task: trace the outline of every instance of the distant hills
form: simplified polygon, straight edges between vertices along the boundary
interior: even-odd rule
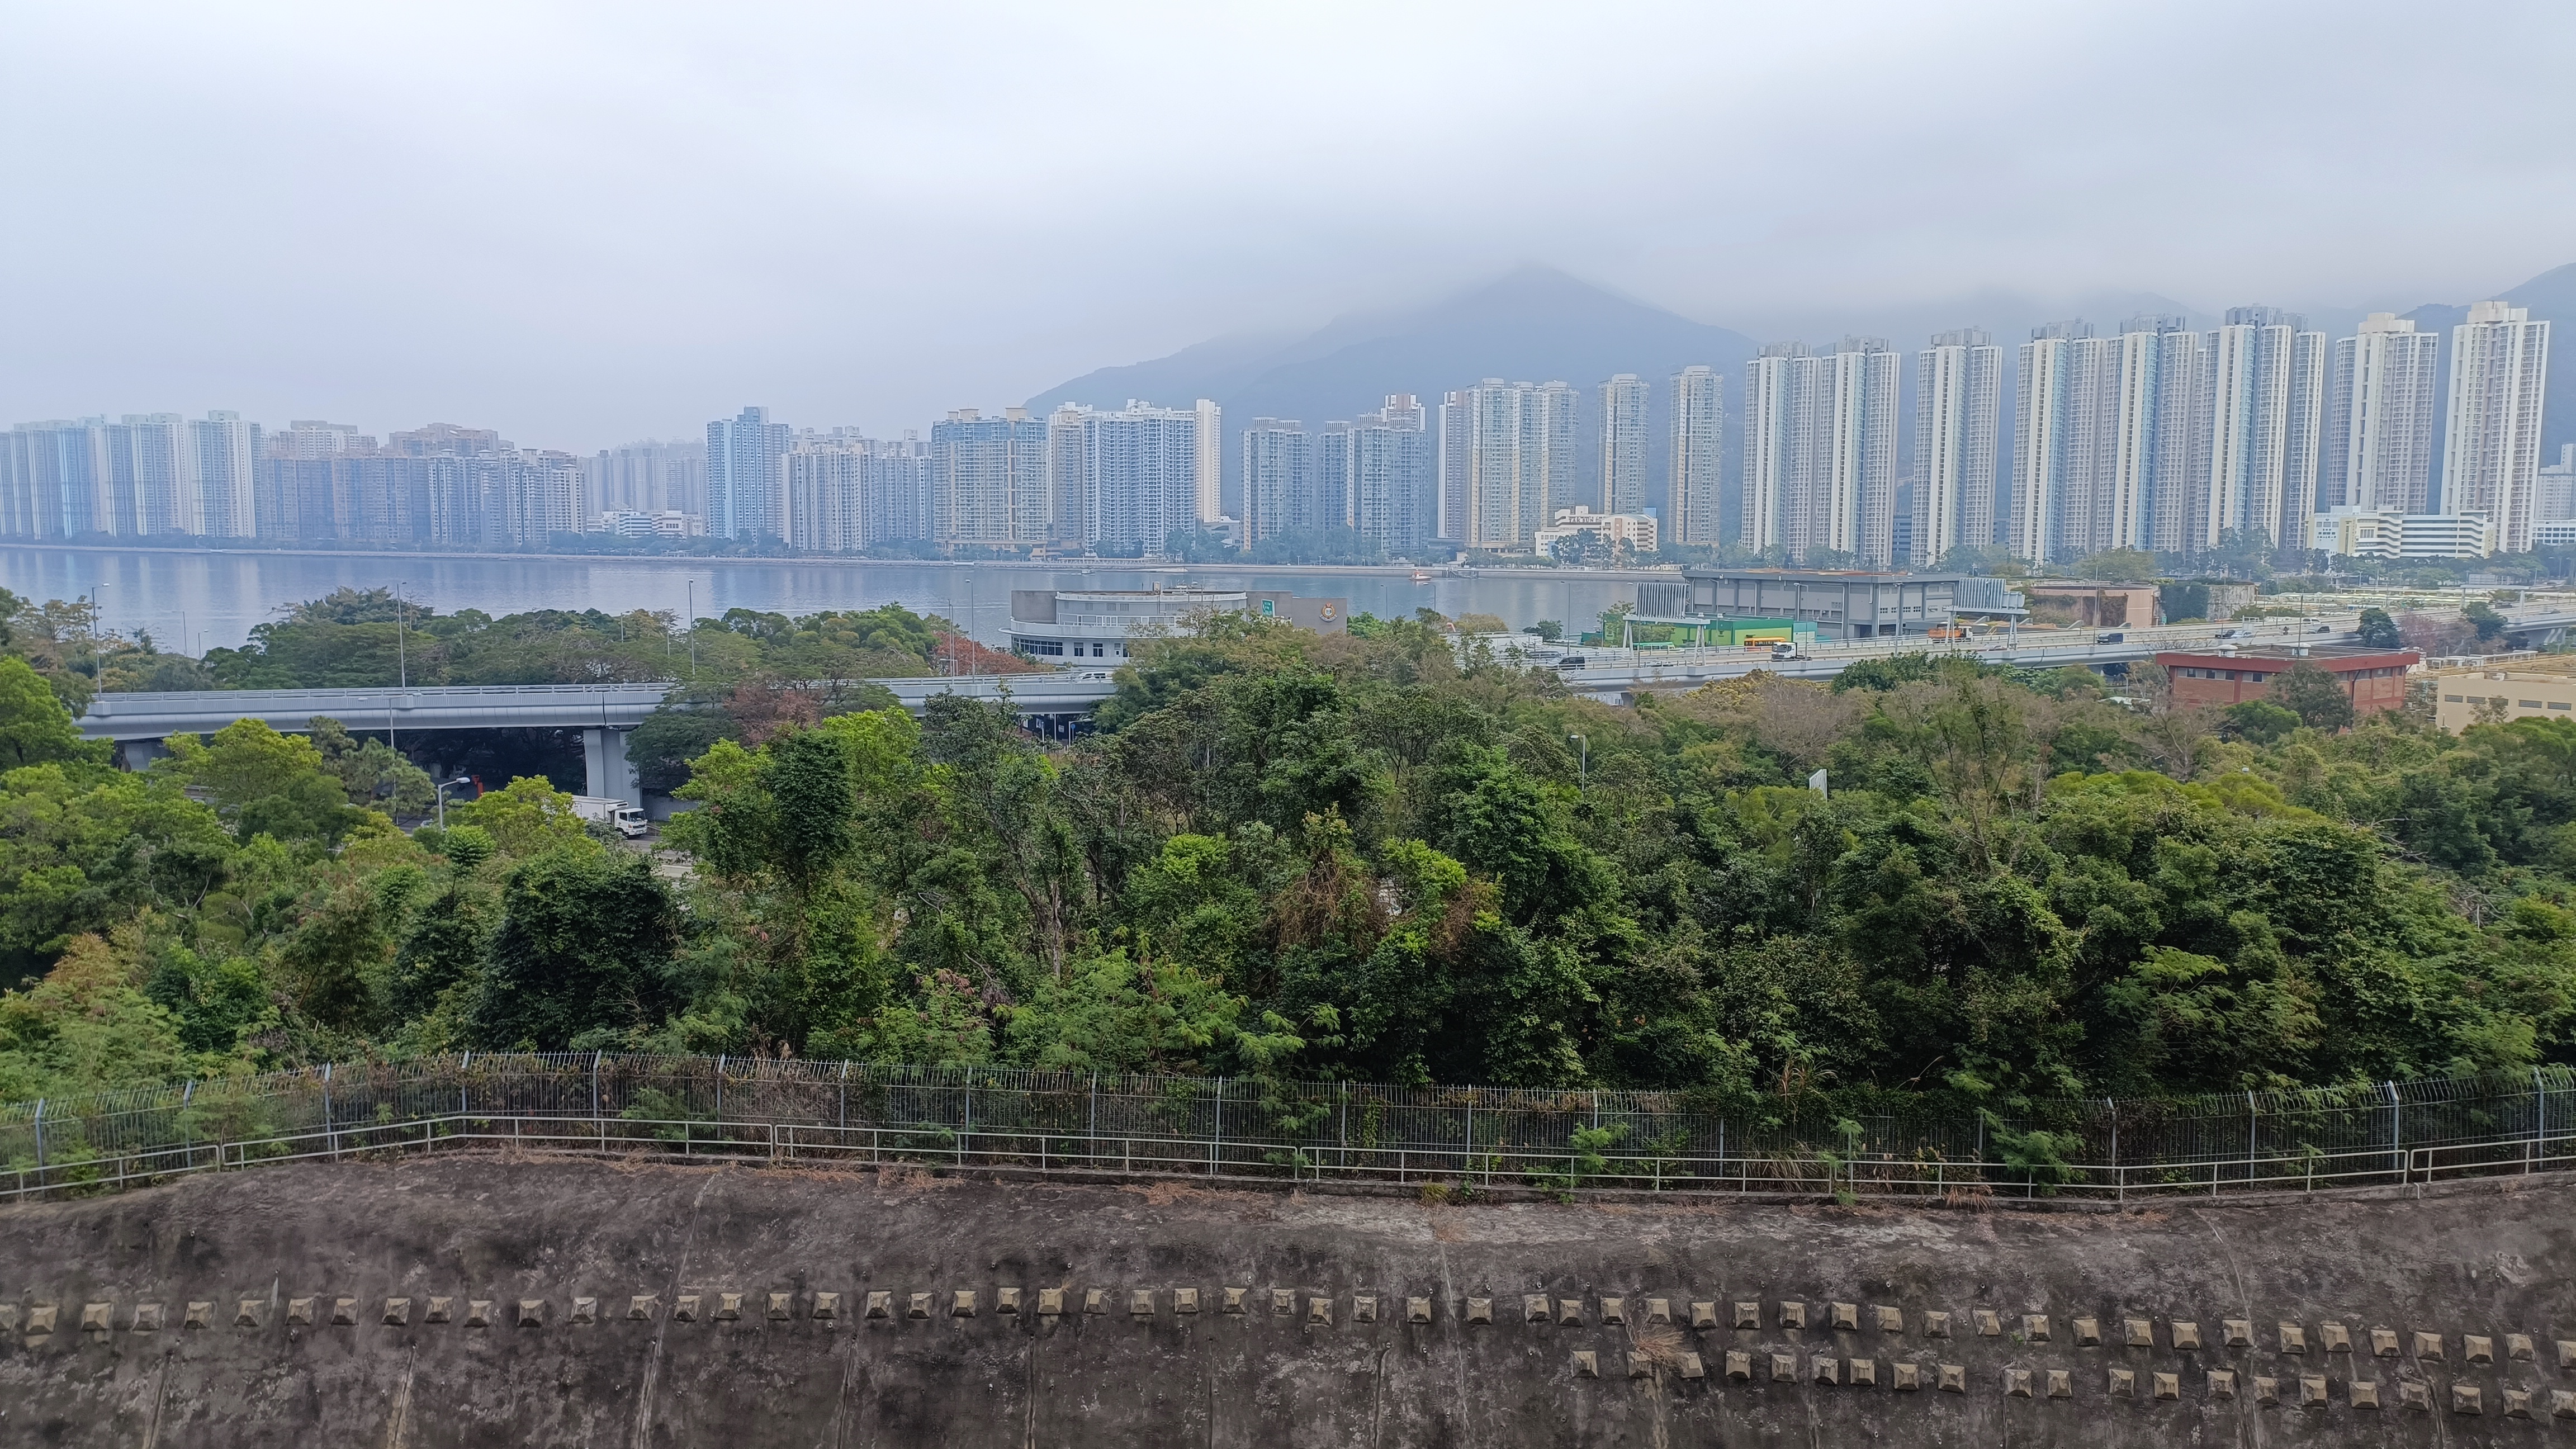
[[[1551,268],[1528,265],[1483,286],[1423,308],[1340,318],[1305,338],[1222,338],[1144,363],[1101,369],[1029,400],[1032,410],[1049,410],[1066,401],[1114,408],[1134,397],[1174,407],[1208,396],[1225,408],[1227,507],[1239,515],[1239,446],[1234,440],[1255,416],[1296,419],[1311,427],[1376,409],[1389,392],[1412,392],[1436,413],[1440,393],[1492,377],[1535,382],[1563,380],[1587,391],[1616,373],[1634,373],[1656,383],[1684,367],[1700,363],[1733,373],[1757,348],[1752,338],[1612,293]],[[1649,496],[1661,491],[1670,402],[1657,386],[1650,416]],[[1585,460],[1597,477],[1598,459]]]
[[[1743,332],[1697,322],[1543,266],[1531,265],[1425,307],[1342,317],[1308,335],[1220,337],[1150,361],[1096,370],[1029,399],[1028,407],[1044,412],[1066,401],[1113,408],[1135,398],[1175,407],[1208,396],[1225,408],[1227,508],[1239,516],[1239,433],[1256,416],[1298,419],[1310,428],[1375,409],[1390,392],[1413,392],[1435,413],[1440,393],[1490,377],[1537,382],[1562,379],[1585,391],[1589,417],[1597,384],[1615,373],[1632,372],[1652,382],[1648,499],[1659,500],[1664,485],[1669,403],[1661,381],[1684,366],[1704,363],[1736,376],[1759,344]],[[2559,444],[2576,438],[2576,263],[2495,294],[2555,322],[2544,447],[2553,462]],[[1930,308],[1894,308],[1879,325],[1858,327],[1909,348],[1939,326],[1986,325],[2008,346],[2024,335],[2040,304],[1998,294]],[[2113,326],[2137,310],[2183,312],[2204,325],[2215,317],[2150,293],[2086,298],[2113,310],[2058,312]],[[2446,333],[2466,315],[2466,299],[2456,304],[2429,304],[2406,314],[2421,326]],[[2359,316],[2348,309],[2317,309],[2310,324],[2343,335]],[[1831,324],[1781,331],[1816,344],[1846,328]],[[1586,457],[1587,476],[1597,476],[1598,459]]]

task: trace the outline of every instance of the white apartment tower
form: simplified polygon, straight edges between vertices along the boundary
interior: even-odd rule
[[[1602,474],[1599,507],[1605,513],[1631,515],[1641,513],[1645,506],[1648,385],[1634,374],[1618,374],[1600,385],[1601,403]]]
[[[1969,328],[1935,334],[1917,357],[1915,430],[1913,448],[1910,564],[1933,565],[1955,548],[1992,542],[1999,417],[2000,349],[1983,329]]]
[[[1242,435],[1243,498],[1242,541],[1247,548],[1282,536],[1291,529],[1314,524],[1312,500],[1315,473],[1310,436],[1297,420],[1255,418]]]
[[[2272,307],[2230,308],[2221,326],[2206,336],[2208,477],[2204,521],[2194,542],[2198,548],[2216,547],[2229,533],[2259,534],[2268,542],[2298,547],[2308,533],[2307,520],[2317,506],[2325,384],[2325,336],[2303,328],[2301,317]]]
[[[1161,408],[1132,398],[1123,409],[1093,413],[1088,421],[1086,539],[1094,553],[1162,555],[1172,532],[1194,530],[1199,524],[1200,485],[1203,473],[1198,411]]]
[[[2430,511],[2435,403],[2439,383],[2437,334],[2417,330],[2414,323],[2387,313],[2373,313],[2362,322],[2356,336],[2335,341],[2332,354],[2319,511],[2341,507],[2419,515]]]
[[[1562,381],[1536,385],[1487,378],[1477,386],[1446,394],[1441,409],[1442,532],[1474,550],[1525,551],[1533,547],[1535,533],[1552,522],[1550,508],[1583,501],[1575,497],[1578,393]]]
[[[1373,542],[1397,555],[1420,548],[1437,534],[1437,479],[1424,408],[1412,394],[1385,395],[1381,410],[1361,416],[1339,440],[1349,451],[1342,471],[1347,480],[1352,527]]]
[[[2110,548],[2181,550],[2196,518],[2203,477],[2196,418],[2203,403],[2200,383],[2202,342],[2179,318],[2144,316],[2125,322],[2117,336],[2100,337],[2082,320],[2042,326],[2019,348],[2009,547],[2029,562],[2067,561]]]
[[[257,535],[256,492],[260,429],[233,411],[216,411],[189,425],[205,537],[250,538]]]
[[[1743,543],[1756,549],[1778,546],[1798,561],[1812,563],[1829,555],[1850,555],[1866,566],[1888,567],[1893,564],[1896,414],[1899,393],[1896,355],[1883,339],[1850,337],[1823,355],[1794,343],[1769,345],[1747,365]]]
[[[1715,545],[1721,541],[1720,490],[1724,438],[1723,377],[1706,365],[1691,365],[1671,377],[1672,409],[1667,507],[1670,513],[1661,520],[1663,536],[1682,544]]]
[[[1215,401],[1202,398],[1195,401],[1197,451],[1195,485],[1197,521],[1202,525],[1213,524],[1222,517],[1222,448],[1221,409]]]
[[[784,538],[784,458],[793,441],[793,431],[787,424],[770,422],[766,407],[746,406],[735,419],[710,422],[706,430],[706,468],[710,534],[727,539]]]
[[[2454,329],[2448,414],[2442,475],[2444,512],[2484,514],[2490,521],[2498,550],[2510,554],[2533,549],[2543,404],[2550,323],[2531,320],[2526,309],[2495,300],[2472,303],[2465,321]]]

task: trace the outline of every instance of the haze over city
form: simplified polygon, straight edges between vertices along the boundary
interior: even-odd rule
[[[1934,329],[1986,325],[2005,341],[2051,317],[2281,305],[2338,331],[2366,312],[2487,298],[2576,256],[2576,179],[2545,57],[2566,55],[2576,19],[2563,5],[2176,5],[2120,12],[2047,6],[1651,6],[1577,17],[1547,6],[731,8],[17,6],[0,50],[0,151],[23,222],[0,235],[0,300],[12,322],[0,388],[9,421],[149,409],[335,419],[380,435],[443,418],[572,452],[696,432],[751,400],[799,423],[897,433],[967,404],[997,410],[1086,373],[1225,337],[1295,338],[1339,318],[1424,307],[1532,263],[1757,340],[1869,332],[1915,347]],[[1387,378],[1385,391],[1457,385],[1454,378]]]

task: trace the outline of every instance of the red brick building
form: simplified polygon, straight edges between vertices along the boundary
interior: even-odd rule
[[[2304,662],[2332,673],[2352,700],[2357,716],[2395,709],[2405,703],[2407,670],[2422,659],[2417,650],[2364,650],[2323,645],[2301,656],[2278,650],[2231,653],[2159,652],[2153,659],[2168,671],[2176,705],[2222,707],[2248,700],[2270,698],[2275,677]]]

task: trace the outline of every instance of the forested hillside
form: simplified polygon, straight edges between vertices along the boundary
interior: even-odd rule
[[[1554,676],[1459,650],[1437,620],[1396,621],[1331,638],[1229,617],[1144,649],[1090,737],[1048,747],[984,707],[946,699],[920,720],[853,699],[708,730],[683,767],[698,810],[667,828],[667,869],[590,834],[543,782],[524,781],[408,836],[390,822],[406,766],[327,728],[311,740],[240,724],[139,776],[109,769],[29,662],[0,657],[0,965],[24,984],[0,998],[0,1097],[374,1054],[534,1045],[1536,1085],[1657,1085],[1747,1102],[1770,1095],[2008,1097],[2178,1093],[2576,1061],[2576,722],[2527,720],[2448,737],[2400,716],[2332,734],[2332,713],[2299,696],[2222,718],[2165,707],[2151,678],[2120,705],[2086,674],[2016,676],[1918,657],[1849,673],[1833,689],[1761,676],[1623,710],[1569,698]],[[680,708],[669,733],[705,727],[705,708]]]

